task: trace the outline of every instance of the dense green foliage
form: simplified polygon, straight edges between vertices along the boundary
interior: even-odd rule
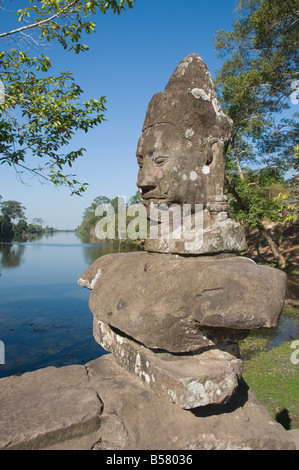
[[[22,206],[20,202],[11,200],[7,201],[2,201],[2,197],[0,195],[0,210],[2,215],[0,215],[0,241],[10,241],[14,239],[23,239],[32,236],[38,236],[44,233],[52,233],[56,230],[52,227],[42,227],[43,220],[39,218],[34,218],[30,224],[27,224],[25,213],[26,208]]]
[[[1,210],[2,214],[7,216],[11,219],[21,219],[25,217],[25,212],[24,214],[25,207],[21,205],[21,203],[14,201],[8,200],[10,201],[3,201],[1,205]]]
[[[242,161],[255,162],[267,166],[275,164],[284,171],[288,171],[295,166],[296,159],[294,150],[298,136],[298,114],[292,117],[281,113],[294,107],[291,100],[295,80],[298,78],[299,44],[298,17],[298,0],[290,0],[284,2],[277,0],[239,0],[238,17],[234,23],[234,28],[232,32],[217,31],[215,45],[220,57],[225,58],[222,68],[218,72],[216,83],[219,87],[222,105],[225,110],[234,121],[234,131],[231,141],[231,145],[236,157],[240,157]]]
[[[1,216],[0,217],[0,241],[11,241],[14,235],[13,225],[10,220],[8,216],[4,215],[3,215]]]
[[[104,196],[98,196],[98,197],[94,199],[90,206],[86,208],[85,212],[84,210],[82,221],[80,225],[77,229],[77,233],[82,237],[88,239],[91,234],[92,229],[94,229],[96,224],[99,219],[95,214],[96,207],[100,204],[109,204],[111,200],[108,197]]]
[[[297,220],[297,198],[296,191],[293,184],[285,179],[282,174],[276,169],[271,166],[256,170],[247,167],[243,172],[243,178],[241,178],[236,170],[227,170],[227,185],[233,197],[230,198],[230,202],[231,216],[240,221],[243,225],[254,227],[259,226],[264,222],[274,222],[281,225]]]
[[[85,209],[83,216],[82,221],[80,225],[76,231],[82,238],[87,240],[91,237],[95,237],[95,227],[98,221],[100,221],[103,217],[96,215],[96,210],[99,205],[110,205],[113,207],[115,215],[115,239],[119,238],[118,237],[118,213],[120,205],[126,205],[126,201],[120,197],[116,197],[112,199],[105,196],[97,196],[93,201],[90,206]],[[128,202],[129,205],[139,204],[141,201],[138,190],[135,195],[132,196]],[[127,224],[135,217],[126,217],[126,222]]]
[[[91,98],[87,101],[79,102],[83,91],[74,81],[71,71],[62,72],[59,76],[50,76],[51,62],[50,58],[41,53],[35,57],[37,46],[41,47],[45,42],[56,41],[66,50],[78,53],[87,50],[88,46],[82,43],[81,39],[84,33],[90,34],[95,31],[96,25],[90,18],[99,11],[105,14],[109,9],[118,14],[127,6],[132,9],[134,0],[84,0],[30,0],[30,7],[18,10],[16,17],[21,26],[9,31],[0,33],[0,39],[13,37],[19,47],[0,51],[0,85],[0,164],[7,164],[14,167],[22,179],[24,173],[28,172],[57,185],[65,185],[70,188],[72,193],[80,195],[86,188],[86,183],[79,183],[72,174],[65,173],[65,168],[72,167],[73,162],[84,154],[84,148],[70,150],[71,137],[78,131],[86,132],[104,120],[105,98]],[[24,36],[26,49],[24,48]]]
[[[282,224],[296,220],[298,209],[298,190],[296,174],[298,167],[298,153],[295,149],[298,144],[298,112],[292,115],[292,108],[297,102],[293,95],[299,92],[298,69],[299,32],[298,25],[298,0],[238,0],[238,16],[234,23],[232,32],[217,31],[215,45],[224,61],[216,79],[222,107],[235,123],[227,155],[226,186],[233,198],[231,201],[232,213],[245,224],[257,227],[267,240],[281,268],[286,266],[275,241],[265,229],[265,223],[271,221]]]

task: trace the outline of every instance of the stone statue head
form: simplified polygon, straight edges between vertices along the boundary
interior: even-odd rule
[[[139,188],[143,204],[148,207],[150,203],[169,205],[174,204],[202,204],[207,207],[216,200],[220,201],[223,195],[225,156],[225,147],[232,131],[232,122],[220,108],[211,76],[207,67],[198,54],[191,54],[180,62],[163,91],[154,95],[148,106],[141,136],[139,140],[136,154],[139,166],[137,185]]]

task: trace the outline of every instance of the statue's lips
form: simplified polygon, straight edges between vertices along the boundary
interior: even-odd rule
[[[156,205],[162,204],[165,203],[165,198],[159,197],[148,196],[146,197],[142,196],[142,201],[144,205],[150,205],[152,203]]]

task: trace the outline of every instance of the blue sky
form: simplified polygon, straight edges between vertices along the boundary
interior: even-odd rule
[[[126,196],[127,200],[137,191],[136,182],[138,169],[135,153],[147,106],[153,94],[163,90],[170,76],[182,58],[193,52],[198,53],[206,63],[215,78],[215,72],[221,65],[214,48],[214,36],[217,29],[231,30],[235,14],[236,0],[136,0],[133,10],[128,10],[119,16],[110,14],[105,15],[97,14],[97,33],[87,36],[85,43],[89,45],[89,51],[78,55],[69,53],[54,44],[40,50],[51,58],[54,73],[69,70],[74,74],[75,81],[84,91],[84,98],[106,96],[107,102],[106,121],[86,134],[78,133],[74,138],[71,145],[73,149],[84,147],[86,151],[83,157],[76,162],[71,170],[79,181],[90,183],[83,197],[71,196],[67,188],[57,189],[48,184],[42,184],[28,176],[24,178],[25,184],[20,182],[14,170],[3,164],[0,168],[0,193],[4,200],[18,200],[26,207],[26,215],[29,222],[35,217],[42,218],[47,225],[62,229],[74,229],[81,223],[83,211],[98,195],[105,195],[112,198],[119,195]],[[18,27],[13,21],[14,15],[10,15],[11,24],[7,22],[7,17],[0,12],[0,31],[7,31],[8,27]],[[29,1],[15,0],[9,3],[10,8],[15,10],[29,6]]]

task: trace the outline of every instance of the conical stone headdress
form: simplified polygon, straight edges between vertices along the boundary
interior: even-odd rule
[[[216,141],[220,141],[224,143],[230,138],[232,130],[232,121],[221,109],[217,97],[211,75],[206,65],[198,54],[193,53],[183,59],[177,67],[166,85],[165,90],[154,95],[148,106],[143,127],[143,131],[156,124],[165,123],[170,123],[176,126],[183,137],[190,140],[197,150],[202,150],[209,143],[209,147]]]

